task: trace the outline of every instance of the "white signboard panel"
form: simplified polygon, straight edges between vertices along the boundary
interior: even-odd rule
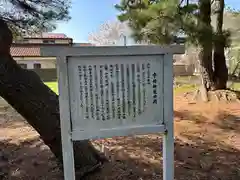
[[[115,129],[110,136],[114,136],[118,127],[119,130],[118,135],[127,135],[123,129],[129,129],[149,125],[153,126],[160,125],[160,129],[156,130],[156,128],[152,131],[161,131],[163,120],[163,65],[163,55],[158,56],[140,56],[125,56],[93,57],[72,57],[68,58],[68,65],[69,79],[71,117],[73,132],[82,132],[82,139],[103,137],[102,133],[98,135],[96,133],[100,131]],[[85,137],[87,133],[89,137]],[[109,136],[107,132],[106,137]]]
[[[61,126],[64,169],[64,176],[65,180],[75,180],[73,141],[77,140],[102,138],[107,137],[122,136],[160,132],[163,132],[163,180],[174,180],[174,147],[173,124],[173,73],[172,62],[173,54],[180,54],[184,53],[184,46],[174,45],[169,47],[149,46],[134,46],[128,47],[124,46],[116,47],[64,47],[66,48],[53,47],[42,48],[41,53],[45,56],[57,56],[58,62],[59,93]]]

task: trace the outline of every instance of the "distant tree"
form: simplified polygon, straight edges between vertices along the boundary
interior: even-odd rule
[[[122,23],[118,21],[110,21],[101,25],[99,29],[89,35],[88,40],[90,43],[95,44],[100,46],[103,45],[116,45],[122,38],[124,41],[124,35],[126,39],[129,34],[130,30],[127,24],[128,23]]]
[[[40,135],[45,144],[49,147],[61,164],[62,162],[61,133],[60,128],[60,121],[58,97],[55,93],[48,88],[35,73],[21,68],[13,59],[10,53],[10,48],[13,38],[12,29],[18,35],[23,33],[29,35],[45,31],[50,31],[56,28],[56,21],[64,21],[69,20],[69,13],[70,1],[66,0],[7,0],[1,1],[0,8],[0,95],[22,115],[28,122]],[[74,143],[76,169],[80,177],[85,174],[96,169],[101,164],[102,160],[97,152],[88,140]]]
[[[234,46],[239,44],[240,42],[240,10],[233,10],[229,8],[225,8],[223,16],[223,29],[226,29],[230,31],[231,35],[231,46]],[[216,22],[217,18],[216,14],[212,16],[212,24],[215,29],[216,27]]]
[[[124,40],[126,44],[127,45],[145,45],[150,43],[149,41],[145,41],[143,40],[139,41],[133,38],[132,35],[132,30],[129,28],[128,23],[124,22],[125,23],[118,21],[110,21],[101,25],[99,29],[97,31],[90,33],[89,38],[88,36],[88,41],[93,44],[100,46],[107,45],[124,45]]]
[[[230,60],[228,57],[228,61],[231,61],[233,57],[238,57],[239,52],[240,48],[240,11],[238,10],[234,10],[228,7],[224,9],[226,10],[225,11],[223,17],[223,28],[228,30],[229,31],[231,35],[230,40],[230,47],[227,48],[227,52],[228,56],[232,57]],[[215,29],[216,27],[216,17],[215,13],[212,17],[212,24]],[[235,63],[233,62],[227,62],[234,66],[235,66]],[[225,50],[226,52],[226,49]]]
[[[228,34],[232,36],[228,39],[227,46],[225,49],[226,62],[230,69],[229,68],[229,73],[232,73],[238,63],[239,52],[240,48],[239,43],[240,45],[240,14],[238,10],[232,10],[231,8],[227,7],[226,6],[223,16],[223,29],[224,29],[228,30],[224,32],[230,33]],[[184,61],[188,64],[195,65],[198,70],[198,58],[197,56],[198,50],[197,46],[193,46],[188,44],[186,47],[186,55],[184,59]],[[214,29],[216,30],[217,22],[217,14],[213,12],[211,18],[211,23]],[[216,8],[216,4],[212,4],[213,8],[212,8],[214,12]]]
[[[214,31],[214,30],[211,24],[212,6],[212,0],[200,0],[196,1],[184,0],[181,1],[177,0],[143,0],[131,6],[128,5],[128,0],[123,0],[115,7],[122,13],[117,17],[123,22],[127,21],[133,32],[134,37],[137,39],[148,39],[151,43],[158,44],[168,44],[173,42],[175,37],[182,34],[186,36],[188,43],[193,44],[199,48],[199,57],[202,81],[204,86],[207,91],[226,88],[226,78],[227,68],[224,69],[226,63],[224,59],[214,64],[215,68],[219,67],[225,71],[221,74],[214,71],[213,62],[212,54],[213,46],[215,49],[215,59],[218,59],[220,52],[222,56],[222,46],[226,47],[229,36],[228,31],[224,31],[221,27],[222,9],[223,9],[221,5],[216,14],[218,21],[216,25],[219,31]],[[224,41],[220,48],[217,43]],[[218,0],[222,3],[224,1]]]

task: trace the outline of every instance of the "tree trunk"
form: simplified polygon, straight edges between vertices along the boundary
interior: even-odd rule
[[[55,93],[48,88],[35,73],[21,68],[13,59],[10,55],[10,45],[12,41],[12,35],[6,24],[0,20],[0,95],[22,115],[35,130],[39,133],[41,138],[54,154],[61,164],[62,162],[61,133],[60,128],[60,121],[58,97]],[[93,147],[89,141],[82,141],[74,143],[75,163],[76,170],[79,176],[80,177],[100,166],[104,159],[98,154],[97,150]]]
[[[217,7],[215,11],[216,17],[216,37],[214,43],[214,58],[213,56],[214,64],[214,80],[216,89],[226,89],[227,82],[228,78],[228,70],[226,65],[226,61],[224,52],[225,44],[225,38],[224,38],[222,29],[223,23],[224,4],[224,0],[215,0],[216,6]]]
[[[211,16],[211,1],[209,0],[199,0],[199,9],[200,9],[198,21],[199,33],[199,43],[200,53],[199,51],[200,70],[201,74],[204,88],[208,91],[214,89],[213,69],[212,62],[212,35]]]

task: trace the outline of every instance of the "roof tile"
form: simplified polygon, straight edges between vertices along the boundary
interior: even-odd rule
[[[40,47],[13,47],[15,46],[11,47],[10,51],[12,56],[15,57],[23,57],[23,56],[27,57],[32,56],[41,56],[40,53]]]

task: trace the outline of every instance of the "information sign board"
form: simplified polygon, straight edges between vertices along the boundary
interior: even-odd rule
[[[42,48],[42,54],[46,56],[56,56],[57,60],[59,91],[61,126],[65,180],[75,180],[74,167],[74,159],[72,141],[88,139],[108,138],[109,137],[135,135],[151,133],[163,133],[164,137],[164,146],[163,150],[164,158],[164,180],[173,180],[173,146],[174,142],[173,135],[173,78],[172,65],[173,54],[179,54],[184,53],[184,47],[179,45],[173,45],[168,47],[150,46],[88,47],[67,47],[59,49],[59,47],[48,48]]]

